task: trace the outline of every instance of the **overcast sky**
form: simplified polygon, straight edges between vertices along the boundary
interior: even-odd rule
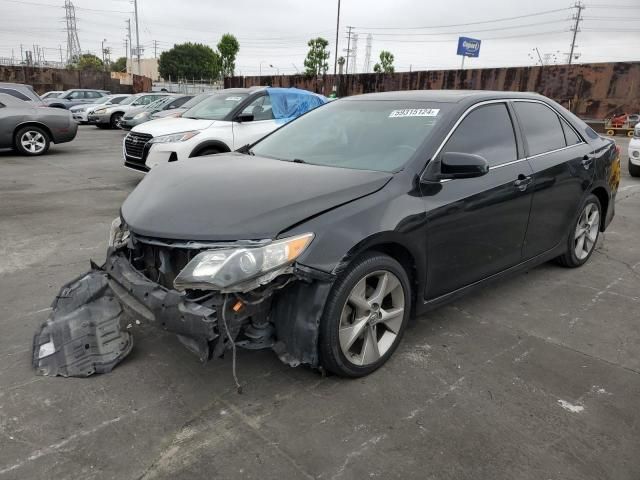
[[[465,0],[342,0],[340,24],[339,55],[347,47],[346,26],[352,26],[359,35],[356,66],[359,72],[363,71],[368,33],[372,35],[370,70],[383,49],[394,53],[396,70],[458,68],[461,58],[456,56],[457,36],[462,35],[483,40],[479,59],[466,59],[466,67],[533,65],[539,60],[535,48],[551,63],[554,57],[563,62],[571,40],[572,17],[576,12],[569,1],[557,0],[518,1],[514,0]],[[240,51],[236,64],[236,74],[255,75],[261,69],[263,74],[295,73],[296,69],[302,71],[309,37],[322,36],[329,40],[331,53],[330,73],[333,69],[335,44],[337,0],[230,0],[138,0],[140,40],[145,49],[145,58],[154,56],[153,41],[158,41],[158,54],[176,43],[188,41],[206,43],[214,48],[222,33],[231,32],[240,40]],[[601,62],[617,60],[640,60],[640,0],[586,0],[576,50],[581,56],[579,62]],[[60,60],[60,45],[65,52],[66,44],[63,0],[0,0],[0,57],[20,56],[20,44],[31,51],[34,43],[45,49],[46,60]],[[135,42],[132,0],[74,0],[81,49],[99,55],[102,39],[113,50],[112,59],[123,56],[127,19],[132,18],[132,34]],[[519,16],[523,18],[502,20]]]

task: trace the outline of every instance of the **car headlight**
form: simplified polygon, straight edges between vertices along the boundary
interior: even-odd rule
[[[93,111],[93,113],[98,114],[102,114],[106,112],[107,108],[99,108],[101,109],[97,109]]]
[[[178,275],[174,281],[174,287],[178,290],[190,289],[230,291],[247,291],[271,280],[284,272],[293,262],[308,246],[314,238],[313,232],[274,241],[261,247],[241,247],[229,249],[210,250],[202,252],[193,258]]]
[[[111,225],[109,236],[109,240],[108,244],[109,246],[117,249],[123,247],[127,242],[129,238],[130,234],[129,230],[122,222],[120,217],[116,217],[113,221]]]
[[[138,120],[143,118],[148,114],[144,113],[139,113],[133,117],[134,120]]]
[[[200,133],[200,131],[186,131],[188,132],[183,132],[172,134],[155,137],[151,139],[149,143],[169,143],[180,142],[188,140],[192,138]]]

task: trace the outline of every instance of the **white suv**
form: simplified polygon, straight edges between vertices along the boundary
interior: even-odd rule
[[[204,100],[187,111],[179,118],[164,118],[151,121],[135,127],[125,138],[123,144],[123,154],[126,167],[145,172],[157,165],[192,157],[232,151],[248,144],[252,144],[288,121],[326,102],[326,98],[313,93],[297,89],[271,88],[247,88],[227,89]]]
[[[628,166],[630,175],[634,177],[640,177],[640,123],[635,125],[633,137],[630,141],[628,151],[629,161]]]

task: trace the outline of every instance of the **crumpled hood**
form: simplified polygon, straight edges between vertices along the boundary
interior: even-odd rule
[[[121,210],[123,219],[134,233],[152,237],[170,239],[223,241],[274,238],[277,234],[310,217],[379,190],[391,179],[392,173],[348,169],[296,163],[234,153],[197,157],[170,163],[153,168],[125,201]]]
[[[189,131],[206,129],[213,125],[214,121],[210,120],[183,118],[166,118],[162,119],[158,119],[133,128],[132,131],[136,132],[149,134],[154,137],[164,135]]]

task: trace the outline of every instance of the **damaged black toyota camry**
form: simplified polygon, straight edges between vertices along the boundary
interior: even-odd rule
[[[601,137],[566,109],[541,95],[506,92],[436,91],[408,91],[354,96],[322,106],[238,152],[180,160],[152,170],[127,199],[112,226],[106,262],[64,286],[54,302],[51,316],[34,337],[33,363],[41,375],[83,376],[109,371],[132,350],[131,324],[149,324],[177,334],[180,341],[203,361],[240,349],[271,348],[288,365],[304,364],[350,377],[366,376],[386,362],[398,346],[409,319],[490,281],[553,259],[568,267],[579,267],[590,258],[600,234],[614,217],[614,201],[619,181],[619,156],[613,141]]]

